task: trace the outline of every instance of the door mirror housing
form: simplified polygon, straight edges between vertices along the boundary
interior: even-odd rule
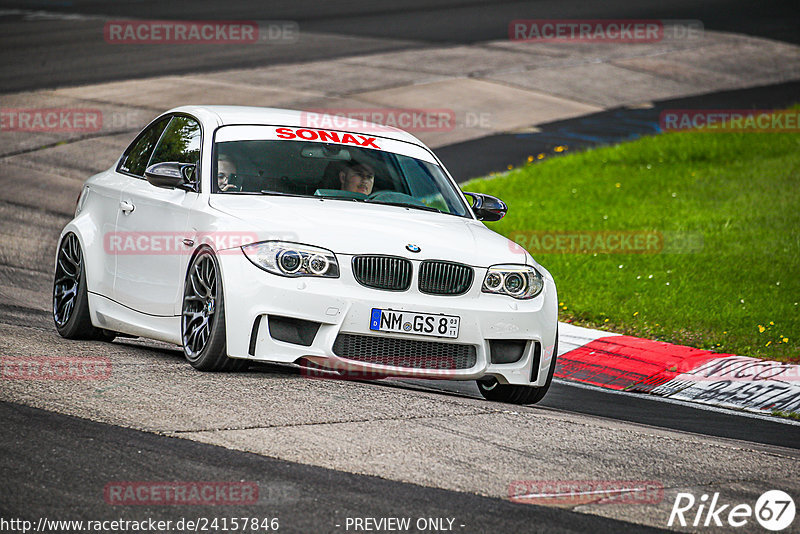
[[[473,200],[471,207],[473,212],[479,220],[490,222],[501,220],[506,215],[508,208],[506,204],[498,198],[489,195],[477,193],[464,192],[464,195],[469,197]]]
[[[197,168],[195,164],[172,162],[163,162],[152,165],[145,170],[145,177],[149,183],[157,187],[172,189],[176,188],[191,191],[197,192],[195,176]]]

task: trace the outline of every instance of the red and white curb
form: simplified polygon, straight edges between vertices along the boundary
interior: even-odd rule
[[[784,412],[800,412],[800,365],[788,364],[715,352],[579,327],[566,323],[559,323],[559,350],[555,376],[562,379],[620,391],[647,393],[667,398],[759,413]]]

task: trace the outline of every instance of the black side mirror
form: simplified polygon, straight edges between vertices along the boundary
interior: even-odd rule
[[[464,195],[472,198],[472,205],[471,207],[473,212],[479,220],[490,222],[501,220],[506,215],[508,208],[506,204],[498,198],[489,195],[477,193],[464,192]]]
[[[195,177],[196,169],[196,165],[192,164],[172,162],[165,162],[152,165],[145,170],[145,177],[149,183],[157,187],[173,189],[177,188],[189,191],[197,191]]]

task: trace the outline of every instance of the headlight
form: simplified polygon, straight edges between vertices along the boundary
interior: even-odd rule
[[[541,274],[532,267],[519,265],[497,265],[489,268],[483,283],[482,291],[486,293],[503,294],[519,299],[529,299],[534,297],[542,291],[544,284]]]
[[[241,247],[248,259],[258,267],[274,274],[291,277],[306,276],[316,276],[332,278],[339,278],[339,268],[335,255],[331,251],[316,247],[294,243],[277,241],[267,241],[246,245]]]

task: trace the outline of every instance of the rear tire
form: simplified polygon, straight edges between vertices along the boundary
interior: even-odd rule
[[[488,380],[478,380],[477,385],[482,395],[486,400],[516,404],[534,404],[542,400],[548,391],[551,385],[556,365],[556,361],[558,341],[558,331],[556,331],[556,336],[553,351],[553,355],[545,384],[540,387],[535,387],[515,385],[503,384],[498,383],[497,379],[493,377]]]
[[[200,371],[234,371],[246,368],[248,364],[247,360],[228,358],[227,353],[224,301],[221,275],[216,258],[209,249],[202,249],[195,257],[190,265],[186,278],[182,308],[181,329],[184,354],[191,365]]]
[[[69,339],[112,341],[116,336],[114,332],[94,327],[92,323],[89,309],[86,276],[82,250],[77,236],[73,233],[67,233],[59,244],[53,287],[53,316],[55,325],[59,334],[63,337]]]

